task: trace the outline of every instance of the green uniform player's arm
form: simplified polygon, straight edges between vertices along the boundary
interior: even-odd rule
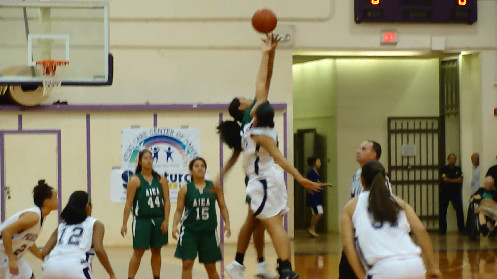
[[[187,191],[187,186],[185,183],[180,189],[178,193],[177,202],[177,206],[174,215],[173,220],[172,231],[172,235],[174,239],[178,239],[179,229],[178,230],[178,225],[184,210],[184,204]]]
[[[229,214],[225,201],[224,196],[224,192],[222,191],[218,191],[216,194],[216,196],[221,215],[222,215],[224,222],[224,231],[227,237],[229,237],[231,234],[230,223]]]
[[[269,92],[270,84],[272,76],[276,48],[278,43],[280,39],[274,35],[268,34],[262,45],[262,55],[259,70],[256,81],[256,103],[254,107],[257,107],[257,105],[266,101],[267,101]],[[254,110],[252,110],[251,115],[253,118],[254,114]]]
[[[166,233],[168,230],[168,226],[170,211],[170,205],[169,192],[168,181],[164,178],[166,177],[161,176],[160,181],[160,182],[162,188],[164,203],[164,220],[162,224],[161,225],[161,229],[162,233]]]
[[[137,176],[133,176],[128,183],[127,188],[126,202],[124,207],[123,218],[123,222],[121,230],[121,234],[124,238],[127,232],[127,224],[131,210],[136,191],[140,185],[140,180]]]

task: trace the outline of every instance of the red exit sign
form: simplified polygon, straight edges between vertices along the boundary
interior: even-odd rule
[[[381,34],[381,43],[384,44],[396,44],[398,36],[396,32],[390,31],[382,31]]]

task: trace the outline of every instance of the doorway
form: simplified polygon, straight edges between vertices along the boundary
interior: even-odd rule
[[[307,157],[315,156],[321,159],[321,172],[320,170],[321,181],[326,181],[327,158],[326,147],[326,137],[317,133],[316,128],[310,129],[299,129],[294,135],[294,160],[295,166],[304,176],[310,168],[307,163]],[[294,222],[295,230],[306,230],[309,226],[312,215],[311,210],[306,204],[306,190],[295,181],[294,182],[294,198],[295,218]],[[325,188],[323,202],[324,214],[318,223],[316,229],[317,232],[326,232],[328,228],[327,227],[326,209],[327,193]]]
[[[60,131],[4,131],[0,133],[0,147],[2,151],[1,157],[2,169],[2,185],[3,191],[2,198],[2,221],[3,221],[17,212],[24,209],[33,207],[32,189],[37,185],[38,180],[43,179],[56,190],[60,189],[60,178],[59,174],[60,166]],[[54,228],[58,225],[58,213],[54,212],[45,219],[43,226],[44,228],[38,238],[38,243],[45,243],[49,238],[52,233]],[[59,208],[60,206],[60,191],[59,194]]]

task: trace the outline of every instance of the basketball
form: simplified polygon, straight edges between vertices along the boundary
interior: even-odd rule
[[[260,9],[255,12],[252,17],[252,24],[255,30],[259,31],[258,32],[266,34],[274,30],[277,24],[277,18],[275,14],[271,10],[267,9]]]

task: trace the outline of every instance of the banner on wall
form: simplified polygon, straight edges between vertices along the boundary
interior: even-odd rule
[[[163,128],[128,128],[122,130],[122,161],[119,178],[117,174],[111,176],[111,183],[115,183],[111,186],[111,201],[124,202],[126,198],[126,189],[128,179],[134,174],[138,161],[138,154],[140,150],[145,149],[150,150],[153,156],[153,169],[166,178],[169,183],[170,202],[176,202],[179,188],[182,184],[191,181],[188,166],[190,160],[200,155],[200,130],[195,128],[181,128],[177,129]]]

